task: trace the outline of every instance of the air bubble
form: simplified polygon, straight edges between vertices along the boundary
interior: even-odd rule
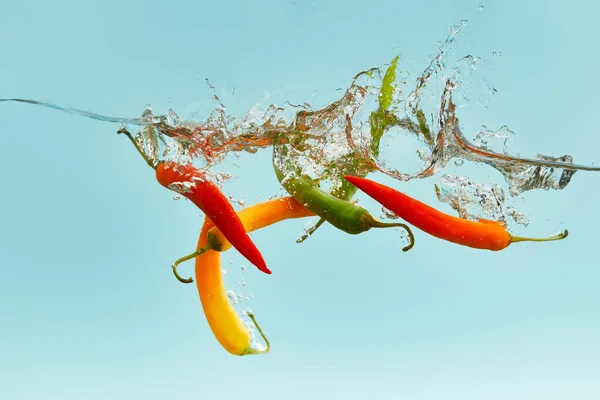
[[[231,290],[228,290],[226,293],[228,298],[233,304],[237,304],[238,300],[238,298],[235,292]]]

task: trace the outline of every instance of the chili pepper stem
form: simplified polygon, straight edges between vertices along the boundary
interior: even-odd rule
[[[151,161],[143,150],[135,140],[131,134],[126,128],[122,127],[117,131],[117,135],[122,133],[126,135],[130,140],[136,149],[150,167],[156,170],[158,166],[155,162]]]
[[[180,282],[188,284],[195,281],[191,278],[184,278],[178,273],[177,268],[181,263],[197,257],[205,252],[211,249],[206,246],[190,254],[180,258],[172,264],[172,269],[175,276]]]
[[[256,328],[265,342],[266,344],[266,348],[262,350],[260,350],[249,348],[241,355],[254,355],[268,353],[270,350],[270,343],[268,339],[261,328],[252,312],[247,312],[247,314],[254,324]]]
[[[301,243],[304,241],[316,231],[325,221],[325,219],[321,218],[316,224],[307,231],[306,232],[303,236],[296,240],[296,243]]]
[[[510,240],[511,243],[520,242],[541,242],[552,241],[561,240],[567,237],[568,235],[568,230],[563,231],[565,232],[550,237],[544,238],[528,238],[524,237],[514,236],[511,235]]]
[[[385,223],[377,220],[373,218],[368,223],[374,228],[383,228],[400,227],[404,229],[408,234],[410,243],[402,249],[403,253],[407,251],[414,247],[415,239],[410,227],[403,223]]]

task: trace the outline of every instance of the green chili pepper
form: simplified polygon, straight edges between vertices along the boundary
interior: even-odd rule
[[[371,113],[369,120],[370,120],[371,130],[371,150],[377,158],[379,155],[380,140],[386,130],[397,121],[395,115],[388,113],[388,110],[391,105],[393,98],[394,86],[394,82],[396,78],[396,70],[399,56],[396,56],[391,62],[382,79],[382,85],[378,96],[379,102],[379,106],[377,110]]]
[[[395,88],[394,83],[396,79],[396,70],[399,59],[397,55],[391,62],[384,75],[378,97],[379,106],[377,110],[372,112],[369,119],[370,123],[371,150],[375,156],[379,155],[380,142],[383,135],[391,126],[397,124],[398,120],[396,116],[388,112],[393,99],[393,93]],[[340,185],[336,187],[331,191],[332,195],[340,199],[350,201],[358,189],[343,178]],[[372,169],[364,165],[359,165],[356,160],[348,160],[345,167],[346,175],[365,177]],[[301,243],[311,235],[325,222],[326,218],[321,218],[314,226],[307,230],[305,234],[297,240],[297,243]]]
[[[427,121],[423,111],[421,109],[417,109],[416,114],[416,115],[418,122],[420,131],[423,136],[431,147],[434,145],[433,139],[429,128],[427,124]]]
[[[344,232],[351,234],[358,234],[374,228],[401,227],[407,231],[411,243],[402,250],[406,251],[413,247],[414,243],[414,237],[411,230],[406,224],[398,223],[385,223],[378,221],[364,208],[338,198],[321,189],[313,182],[296,174],[292,176],[284,176],[278,167],[273,163],[274,170],[278,180],[291,196],[306,208]]]

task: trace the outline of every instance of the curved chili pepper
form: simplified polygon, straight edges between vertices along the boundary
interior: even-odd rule
[[[471,221],[445,214],[423,203],[389,187],[367,179],[351,176],[344,177],[368,195],[406,221],[419,229],[436,237],[458,244],[474,248],[496,251],[504,249],[514,242],[527,241],[550,241],[564,239],[568,234],[567,229],[561,234],[547,238],[525,238],[511,235],[501,223],[487,220]]]
[[[314,214],[302,206],[291,196],[272,200],[247,207],[239,211],[238,215],[246,231],[249,232],[271,225],[282,220],[299,218],[313,216]],[[210,250],[221,252],[228,250],[232,246],[220,229],[215,226],[208,231],[206,243],[195,252],[179,259],[172,266],[174,273],[178,280],[184,283],[190,283],[194,281],[190,278],[184,279],[178,274],[177,269],[178,265],[183,262],[196,257]]]
[[[233,207],[226,197],[216,185],[205,177],[203,173],[190,164],[182,165],[172,162],[167,162],[159,165],[156,169],[156,177],[159,183],[165,187],[181,194],[189,199],[205,213],[223,233],[228,240],[239,252],[260,270],[268,274],[272,273],[267,267],[261,254],[247,234],[243,225]]]
[[[229,353],[242,356],[246,355],[267,353],[270,349],[270,344],[252,313],[247,313],[268,346],[264,349],[256,349],[251,347],[252,341],[251,334],[230,303],[223,283],[220,259],[220,253],[215,251],[207,251],[196,258],[195,268],[197,287],[202,306],[209,325],[215,337],[219,342]],[[207,216],[204,223],[198,242],[198,248],[203,248],[207,243],[208,230],[214,225]]]
[[[395,87],[394,82],[396,79],[396,70],[400,56],[396,56],[390,63],[384,74],[381,87],[378,96],[378,108],[370,114],[369,120],[370,126],[370,146],[371,150],[376,157],[379,155],[380,142],[383,134],[398,121],[394,114],[387,112],[392,103]],[[350,201],[356,192],[358,188],[342,178],[341,184],[330,191],[331,195],[346,201]],[[366,168],[365,165],[361,165],[350,157],[349,162],[344,166],[345,174],[358,175],[364,177],[374,169],[370,168]],[[314,233],[326,220],[321,217],[318,222],[305,232],[306,233],[295,242],[301,243]],[[347,136],[351,136],[351,127],[350,117],[347,115]]]
[[[259,354],[268,352],[270,348],[269,342],[252,314],[248,314],[268,346],[264,349],[255,349],[251,347],[251,337],[250,333],[228,300],[223,281],[220,262],[220,252],[208,248],[212,246],[209,242],[212,233],[214,240],[219,240],[221,251],[226,251],[230,246],[222,234],[207,217],[198,240],[197,248],[199,253],[196,257],[195,268],[197,287],[204,312],[212,332],[221,345],[231,354],[238,355]],[[293,198],[287,197],[266,202],[245,208],[239,212],[239,216],[249,231],[258,229],[286,219],[310,216],[313,214],[296,202]]]
[[[315,214],[323,218],[334,226],[343,231],[350,234],[359,234],[374,228],[401,227],[406,230],[410,240],[410,244],[401,250],[406,251],[414,246],[414,237],[411,230],[406,224],[398,223],[385,223],[378,221],[364,208],[340,199],[321,189],[317,185],[298,175],[284,177],[281,171],[273,164],[274,170],[279,181],[289,194],[293,196],[298,202]]]

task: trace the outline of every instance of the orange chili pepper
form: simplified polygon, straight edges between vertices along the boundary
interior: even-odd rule
[[[302,206],[292,197],[284,197],[249,206],[239,211],[238,215],[245,229],[248,233],[287,219],[293,219],[314,216],[312,212]],[[179,274],[177,270],[178,265],[185,261],[192,259],[210,250],[221,252],[227,251],[232,245],[221,231],[214,225],[207,233],[206,243],[195,252],[180,258],[172,265],[173,271],[178,280],[184,283],[191,283],[194,281],[190,278],[182,278]]]
[[[260,252],[249,237],[232,205],[216,184],[207,179],[203,173],[190,164],[182,165],[172,162],[167,162],[159,165],[156,170],[156,177],[159,183],[165,187],[181,194],[190,200],[203,211],[208,218],[218,227],[227,239],[240,253],[260,270],[268,274],[271,274]]]
[[[248,313],[267,345],[265,349],[258,349],[252,348],[251,334],[229,301],[222,277],[221,264],[220,260],[221,254],[215,251],[208,251],[196,257],[196,280],[202,306],[209,325],[215,337],[228,352],[235,355],[259,354],[268,352],[270,348],[269,342],[256,321],[252,313]],[[214,224],[206,217],[198,243],[198,248],[206,245],[208,231]]]
[[[215,337],[228,352],[235,355],[259,354],[268,352],[270,347],[268,340],[255,319],[253,313],[248,313],[260,334],[267,344],[266,348],[256,348],[251,345],[251,334],[229,301],[223,281],[220,260],[221,252],[227,250],[230,246],[219,230],[214,227],[212,222],[206,218],[197,245],[198,251],[184,259],[195,257],[195,267],[196,283],[203,309],[209,325]],[[314,214],[300,205],[292,197],[285,197],[258,204],[245,208],[239,212],[240,217],[248,231],[259,229],[284,220],[313,216]],[[215,245],[219,251],[214,249]]]
[[[423,203],[389,187],[367,179],[353,176],[344,176],[347,180],[388,209],[409,223],[429,234],[448,241],[473,248],[497,251],[508,247],[511,243],[523,241],[550,241],[564,239],[568,234],[567,229],[561,234],[547,238],[525,238],[511,235],[500,222],[487,220],[471,221],[445,214]]]

